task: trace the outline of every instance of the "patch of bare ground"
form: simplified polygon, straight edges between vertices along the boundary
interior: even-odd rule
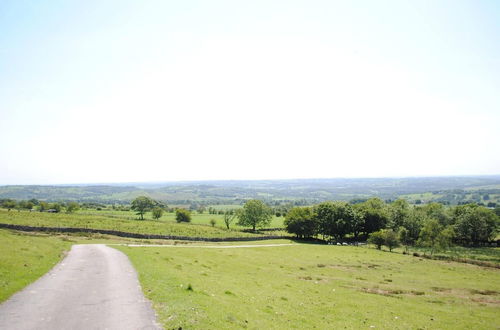
[[[411,290],[391,289],[384,289],[377,287],[369,288],[363,287],[359,290],[366,293],[377,294],[385,296],[393,296],[393,297],[397,295],[423,295],[426,293],[422,291]]]

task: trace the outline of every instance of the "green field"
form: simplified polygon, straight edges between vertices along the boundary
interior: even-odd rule
[[[500,270],[493,268],[487,268],[461,263],[430,260],[363,247],[346,247],[305,244],[292,246],[226,249],[190,248],[117,247],[129,256],[137,270],[146,296],[151,299],[165,328],[201,328],[205,329],[234,328],[266,329],[271,328],[343,328],[356,329],[365,328],[424,329],[428,328],[467,329],[491,329],[500,327]]]
[[[221,225],[223,219],[219,219],[219,226],[211,227],[208,223],[209,219],[208,214],[199,214],[193,217],[193,223],[176,223],[173,218],[174,214],[167,214],[163,219],[157,220],[140,220],[130,219],[119,213],[127,213],[132,216],[134,214],[130,212],[114,211],[95,211],[95,213],[86,213],[82,212],[73,214],[19,211],[9,211],[0,209],[0,223],[48,227],[70,227],[100,229],[115,230],[134,233],[149,234],[174,235],[181,236],[218,238],[229,237],[256,237],[265,235],[286,234],[282,231],[274,232],[254,233],[242,232],[241,227],[229,230],[225,229]],[[205,220],[208,224],[203,224]]]
[[[130,220],[137,220],[138,216],[132,211],[120,211],[107,209],[99,210],[94,210],[91,209],[87,210],[82,210],[77,212],[77,214],[84,215],[102,216]],[[223,215],[215,214],[192,212],[192,218],[191,223],[193,224],[210,225],[210,220],[212,219],[216,220],[215,227],[226,229],[223,219]],[[279,228],[283,227],[284,218],[273,216],[272,220],[269,226],[271,228]],[[162,221],[175,223],[175,213],[164,213],[162,217],[157,221]],[[234,219],[229,228],[240,229],[245,229],[237,224],[237,219]],[[145,213],[145,219],[151,219],[151,213]],[[220,209],[223,209],[223,205]]]
[[[0,302],[4,301],[14,293],[37,279],[51,269],[62,258],[63,252],[70,249],[70,243],[63,238],[41,236],[17,233],[5,230],[0,230]]]

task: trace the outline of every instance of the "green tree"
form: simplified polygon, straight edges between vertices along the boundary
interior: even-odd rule
[[[351,232],[352,228],[352,223],[355,216],[352,206],[346,202],[324,202],[314,206],[314,219],[317,221],[319,229],[319,233],[325,236],[333,237],[338,240],[340,240],[347,234]]]
[[[407,201],[403,199],[399,199],[390,204],[389,213],[389,222],[388,224],[390,228],[394,230],[398,230],[405,222],[410,212],[410,207]]]
[[[366,238],[370,233],[383,229],[387,225],[389,216],[386,204],[381,199],[377,198],[371,198],[364,202],[355,205],[355,208],[361,212],[363,219],[363,232]]]
[[[235,212],[231,210],[227,210],[224,212],[223,219],[223,220],[228,230],[229,228],[230,230],[230,225],[234,220],[236,217],[236,212]]]
[[[209,222],[212,227],[214,227],[216,224],[216,220],[212,218]]]
[[[153,219],[158,220],[163,214],[163,209],[160,207],[157,206],[152,209],[152,215]]]
[[[284,224],[287,231],[288,232],[295,235],[300,238],[309,238],[313,236],[317,233],[318,227],[312,208],[308,207],[295,207],[290,210],[285,217]]]
[[[55,213],[57,213],[61,212],[62,208],[62,205],[60,203],[54,202],[56,203],[51,203],[49,206],[49,208],[55,211]]]
[[[66,212],[68,213],[72,213],[80,208],[80,205],[76,202],[72,201],[74,202],[68,202],[66,205]]]
[[[404,245],[406,253],[407,251],[408,253],[409,247],[413,242],[413,240],[411,236],[410,237],[410,232],[405,227],[401,227],[398,233],[398,235],[400,242]]]
[[[491,210],[477,205],[471,204],[457,207],[456,214],[458,214],[456,220],[455,229],[458,239],[467,243],[477,245],[479,242],[493,240],[498,232],[499,220],[495,213]]]
[[[398,237],[397,233],[390,229],[384,231],[384,245],[388,247],[390,252],[391,250],[395,248],[399,246],[400,246],[399,238]]]
[[[242,209],[238,214],[238,224],[242,226],[251,226],[253,231],[255,231],[256,227],[266,226],[269,225],[272,219],[272,210],[260,200],[253,199],[246,202]]]
[[[17,205],[16,201],[12,200],[8,199],[10,200],[4,200],[2,203],[2,207],[7,209],[9,211],[17,206]]]
[[[136,211],[136,215],[139,215],[141,220],[144,220],[144,214],[149,211],[155,206],[155,201],[150,198],[146,196],[139,196],[132,201],[131,205],[131,209],[135,211]]]
[[[177,209],[176,212],[176,220],[178,223],[183,222],[190,222],[191,220],[191,213],[189,210],[183,209]]]
[[[46,211],[49,207],[48,203],[43,201],[39,202],[39,211],[41,212]]]
[[[454,235],[453,227],[449,226],[445,227],[440,224],[438,220],[434,219],[428,219],[424,225],[420,233],[420,236],[417,243],[420,246],[429,248],[432,256],[434,252],[442,250],[450,246]]]
[[[383,244],[384,246],[385,240],[385,236],[383,230],[379,230],[370,234],[368,238],[368,242],[375,245],[379,251],[381,248]]]

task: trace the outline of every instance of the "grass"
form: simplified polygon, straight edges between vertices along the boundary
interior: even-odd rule
[[[107,209],[97,210],[88,209],[79,211],[78,214],[84,215],[103,216],[128,220],[135,220],[139,217],[132,211],[120,211]],[[192,219],[191,224],[210,225],[210,220],[213,219],[217,221],[215,227],[219,228],[226,229],[223,219],[223,215],[219,214],[209,214],[206,212],[201,214],[197,212],[191,212]],[[273,216],[272,220],[269,226],[271,228],[284,228],[283,224],[284,218]],[[175,223],[175,213],[164,213],[162,217],[158,220],[161,221]],[[243,229],[244,227],[237,225],[237,219],[235,219],[230,227],[236,229]],[[146,213],[145,218],[151,219],[151,213]]]
[[[63,238],[57,238],[26,234],[16,233],[5,230],[0,230],[0,245],[1,249],[0,258],[0,302],[6,300],[14,293],[37,279],[51,269],[62,257],[64,251],[69,250],[71,243]]]
[[[115,230],[127,232],[146,234],[154,234],[184,236],[197,237],[215,237],[219,238],[228,237],[254,237],[277,234],[280,235],[285,233],[281,232],[247,233],[237,229],[228,230],[220,227],[193,223],[183,223],[179,224],[174,221],[164,220],[132,220],[125,218],[118,217],[114,214],[108,215],[104,212],[95,214],[74,213],[76,214],[17,211],[12,211],[0,210],[0,223],[48,227],[71,227]]]
[[[484,268],[473,265],[424,259],[362,247],[332,246],[308,244],[299,244],[292,246],[229,249],[128,247],[117,247],[129,256],[137,270],[146,296],[151,299],[165,328],[200,328],[204,329],[237,328],[267,329],[278,328],[342,328],[355,329],[370,328],[419,329],[436,328],[463,329],[490,329],[500,326],[500,270],[491,268]]]

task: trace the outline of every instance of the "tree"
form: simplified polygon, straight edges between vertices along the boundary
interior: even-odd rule
[[[403,199],[399,199],[390,204],[389,220],[389,224],[388,224],[391,229],[396,230],[403,225],[409,215],[410,211],[409,205],[407,201]]]
[[[14,208],[15,208],[17,204],[16,201],[12,200],[4,200],[2,203],[2,207],[7,209],[9,211]]]
[[[377,249],[381,250],[382,245],[384,245],[385,241],[385,236],[383,230],[379,230],[379,231],[374,232],[369,235],[368,242],[372,244],[376,245]]]
[[[54,213],[59,213],[61,211],[62,207],[62,205],[61,204],[56,202],[57,203],[52,203],[49,205],[50,209],[54,210],[56,212]]]
[[[316,219],[314,218],[314,214],[312,208],[308,207],[295,207],[290,210],[285,217],[284,224],[286,228],[287,232],[294,234],[300,238],[309,238],[313,236],[317,233],[318,228]]]
[[[216,223],[216,220],[212,218],[213,219],[209,219],[211,220],[209,221],[211,226],[214,227]]]
[[[355,216],[354,211],[352,206],[346,202],[324,202],[314,206],[314,218],[317,222],[319,227],[319,232],[324,236],[334,237],[335,239],[340,240],[347,234],[351,232],[353,220]]]
[[[66,212],[68,213],[72,213],[80,208],[80,205],[76,202],[68,202],[66,205]]]
[[[395,248],[399,246],[400,246],[400,244],[397,233],[392,230],[385,230],[384,233],[384,245],[388,247],[390,252],[391,250]]]
[[[178,223],[183,222],[190,222],[191,220],[191,213],[189,210],[183,209],[177,209],[176,212],[176,220]]]
[[[469,204],[469,205],[460,206],[455,210],[455,214],[458,214],[456,221],[455,228],[458,240],[476,245],[480,242],[484,241],[488,241],[494,238],[498,231],[499,223],[498,218],[493,211],[484,207]]]
[[[236,212],[232,211],[225,211],[224,215],[223,216],[223,220],[228,230],[229,228],[230,230],[230,225],[236,217]]]
[[[410,237],[410,233],[405,227],[401,227],[398,233],[398,236],[400,241],[405,247],[405,251],[408,252],[408,248],[413,242],[413,240],[411,236]]]
[[[163,214],[163,209],[160,207],[157,206],[152,209],[152,215],[153,219],[158,220]]]
[[[420,236],[418,240],[418,245],[429,248],[432,256],[434,252],[442,250],[450,246],[454,234],[453,227],[449,226],[445,227],[440,224],[438,220],[434,219],[428,219],[424,225],[420,233]]]
[[[41,201],[43,202],[39,202],[39,211],[41,212],[46,211],[49,207],[47,202]]]
[[[267,226],[271,222],[272,216],[272,210],[260,200],[253,199],[246,202],[240,212],[238,212],[238,217],[239,219],[238,224],[244,226],[251,226],[254,232],[257,226]]]
[[[150,210],[155,204],[155,202],[150,198],[146,196],[139,196],[132,201],[131,205],[131,209],[135,211],[136,211],[136,215],[139,215],[141,220],[144,220],[144,214]]]
[[[361,212],[363,219],[363,230],[365,237],[366,237],[371,233],[379,230],[385,228],[389,217],[386,205],[381,199],[377,198],[372,198],[364,202],[355,205],[355,208]]]

